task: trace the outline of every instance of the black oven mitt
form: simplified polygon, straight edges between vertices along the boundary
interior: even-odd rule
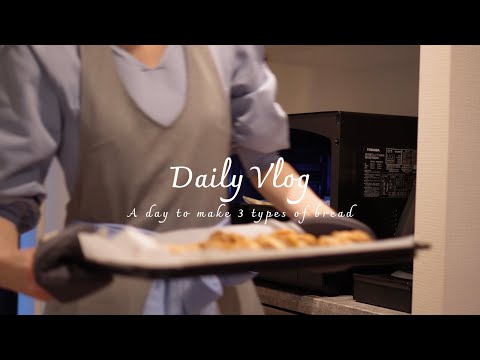
[[[307,218],[300,226],[305,232],[313,234],[316,236],[327,235],[334,231],[355,230],[362,230],[369,234],[374,240],[376,237],[374,231],[368,226],[362,222],[352,218],[341,216],[337,216],[333,217],[329,216],[325,216],[323,217],[317,217]]]
[[[114,279],[111,273],[97,268],[93,268],[86,260],[82,252],[78,237],[79,232],[94,232],[98,229],[93,225],[89,224],[77,224],[68,227],[64,230],[50,239],[45,241],[41,241],[37,247],[34,262],[34,274],[36,282],[58,301],[63,302],[74,301],[91,294],[101,289],[109,284]]]

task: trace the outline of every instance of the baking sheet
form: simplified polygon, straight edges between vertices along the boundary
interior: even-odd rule
[[[170,253],[169,246],[173,244],[200,242],[208,239],[213,232],[220,230],[227,232],[231,231],[252,237],[264,233],[268,233],[281,228],[289,228],[304,232],[298,225],[292,222],[281,222],[273,220],[266,225],[262,224],[230,225],[220,228],[216,227],[181,230],[160,233],[153,236],[147,235],[134,228],[128,228],[115,236],[110,238],[101,233],[79,233],[79,239],[83,253],[87,260],[93,264],[113,271],[148,277],[181,276],[197,274],[228,273],[243,271],[256,271],[265,269],[322,265],[336,267],[396,260],[403,261],[412,258],[415,250],[418,246],[415,242],[413,236],[376,241],[369,243],[352,244],[330,247],[314,247],[278,249],[246,250],[225,251],[213,249],[176,254]]]

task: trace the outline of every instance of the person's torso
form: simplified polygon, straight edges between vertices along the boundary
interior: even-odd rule
[[[225,186],[210,186],[209,181],[197,182],[197,176],[215,175],[220,178],[225,159],[230,155],[231,133],[230,107],[208,48],[204,46],[185,46],[187,76],[188,82],[184,105],[176,119],[168,124],[159,124],[151,119],[131,98],[120,79],[109,46],[81,46],[81,56],[82,62],[80,128],[79,145],[80,152],[79,169],[68,211],[67,222],[78,221],[129,224],[152,230],[164,231],[169,229],[212,225],[220,221],[214,217],[204,217],[200,214],[214,212],[221,204],[221,198],[228,194]],[[155,217],[158,212],[162,217]]]
[[[170,125],[161,125],[154,121],[131,99],[122,82],[115,66],[112,54],[108,46],[82,46],[81,51],[82,70],[78,146],[80,154],[77,175],[68,208],[67,222],[80,222],[125,224],[157,231],[185,228],[210,226],[219,222],[219,218],[199,215],[199,210],[203,214],[214,213],[227,193],[226,187],[203,187],[195,181],[195,176],[221,170],[226,157],[230,154],[231,136],[230,108],[208,48],[204,46],[188,46],[185,50],[188,85],[185,103],[178,117]],[[151,281],[116,275],[112,284],[93,295],[68,304],[48,303],[46,314],[141,314],[151,286]],[[182,167],[183,171],[176,174],[170,167]],[[172,188],[173,180],[181,188]]]
[[[130,58],[110,45],[115,61],[116,69],[125,89],[134,103],[152,120],[162,125],[171,124],[178,116],[185,105],[188,84],[184,46],[174,46],[166,51],[165,55],[157,68],[146,72]],[[49,130],[53,136],[62,139],[57,151],[57,155],[64,171],[67,188],[70,194],[76,181],[79,162],[79,153],[78,134],[80,130],[81,85],[82,63],[80,57],[80,46],[76,45],[49,46],[39,45],[31,45],[32,51],[42,69],[47,75],[50,85],[58,96],[58,110],[61,114],[62,122],[61,127]],[[233,46],[213,46],[208,46],[226,98],[230,98],[230,80],[232,76],[235,52]]]

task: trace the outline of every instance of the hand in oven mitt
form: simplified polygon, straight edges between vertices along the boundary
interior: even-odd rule
[[[89,266],[83,254],[78,237],[79,232],[94,232],[97,230],[95,226],[90,224],[77,224],[68,227],[64,230],[48,240],[41,241],[37,247],[34,262],[34,276],[38,284],[42,287],[56,299],[61,302],[67,302],[76,300],[91,294],[108,285],[113,279],[112,273],[93,268]]]

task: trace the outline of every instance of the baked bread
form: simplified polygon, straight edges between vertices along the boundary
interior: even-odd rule
[[[198,251],[211,249],[231,251],[238,250],[282,249],[293,248],[301,248],[319,246],[336,246],[350,244],[370,242],[373,241],[369,234],[361,230],[356,230],[334,231],[329,235],[323,235],[318,237],[307,233],[303,233],[288,229],[281,229],[268,234],[262,234],[252,238],[246,236],[241,234],[219,230],[214,232],[207,240],[202,242],[193,244],[171,245],[169,248],[171,252],[176,254],[194,251]]]

